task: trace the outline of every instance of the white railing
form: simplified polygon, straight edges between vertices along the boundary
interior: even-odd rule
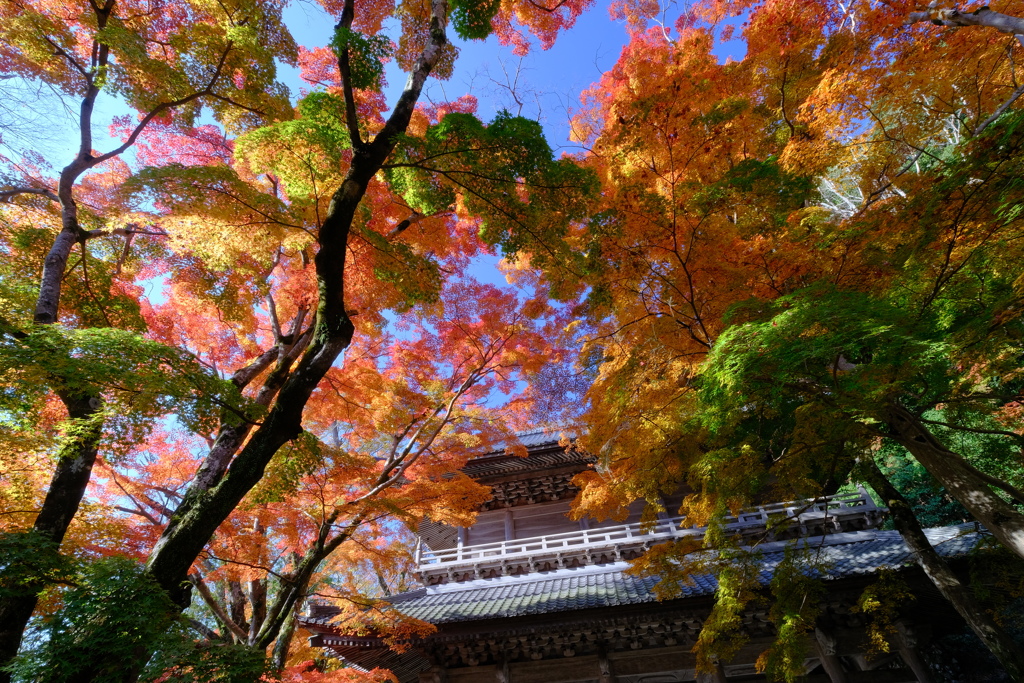
[[[425,570],[466,563],[501,561],[522,557],[556,554],[591,548],[640,545],[675,539],[701,537],[707,529],[703,527],[682,528],[683,517],[656,520],[644,532],[640,522],[593,529],[582,529],[535,537],[441,549],[428,549],[418,542],[416,550],[416,563]],[[819,499],[774,504],[755,507],[727,517],[725,525],[727,530],[739,533],[753,529],[767,529],[770,524],[798,525],[819,524],[830,520],[837,524],[855,517],[877,517],[879,510],[870,496],[862,487],[858,492],[834,495]]]

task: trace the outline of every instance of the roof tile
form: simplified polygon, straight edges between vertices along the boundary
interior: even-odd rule
[[[567,611],[653,602],[656,577],[641,577],[625,574],[626,563],[617,563],[612,565],[561,570],[518,577],[505,577],[442,585],[395,596],[391,600],[402,613],[436,624]],[[904,566],[912,562],[910,553],[897,532],[872,530],[832,535],[817,539],[806,539],[801,542],[815,552],[817,561],[823,564],[826,577],[832,579],[873,573],[880,569]],[[948,557],[964,555],[977,544],[981,536],[972,525],[925,530],[927,535],[940,554]],[[770,581],[775,568],[782,561],[785,542],[762,546],[762,582]],[[682,586],[683,597],[693,597],[712,594],[718,586],[713,576],[693,576],[693,585]]]

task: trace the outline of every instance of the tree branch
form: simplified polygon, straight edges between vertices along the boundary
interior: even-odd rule
[[[945,422],[918,417],[921,422],[942,426],[950,429],[972,433],[1005,436],[1011,437],[1024,447],[1024,436],[1012,431],[976,428],[972,428]]]
[[[977,136],[1000,117],[1024,92],[1024,85],[1021,85],[999,106],[991,116],[974,129],[972,135]]]
[[[139,136],[149,124],[154,119],[165,112],[183,105],[205,96],[214,96],[212,89],[220,78],[227,56],[233,48],[233,41],[228,41],[218,63],[213,75],[204,89],[193,93],[177,100],[162,103],[153,108],[140,122],[133,130],[126,141],[120,146],[91,160],[90,165],[94,166],[104,162],[109,159],[118,156],[132,146]]]
[[[30,194],[43,196],[55,202],[60,202],[57,194],[50,190],[45,188],[21,187],[14,187],[0,191],[0,203],[10,203],[13,198],[22,194]]]
[[[345,108],[345,119],[351,144],[354,150],[364,146],[359,129],[357,111],[351,79],[351,70],[349,50],[347,46],[338,56],[338,64],[342,82],[342,86]],[[354,0],[346,0],[343,9],[342,16],[335,29],[336,33],[342,30],[350,30],[354,17]]]
[[[189,625],[198,632],[205,638],[210,641],[215,641],[222,640],[222,636],[197,620],[190,617],[188,620]]]
[[[189,576],[191,583],[195,586],[205,602],[217,618],[235,637],[238,643],[248,643],[248,634],[240,628],[227,614],[211,593],[200,574],[196,573]]]
[[[912,12],[908,15],[906,23],[910,24],[928,21],[937,25],[951,27],[985,26],[997,29],[1002,32],[1015,35],[1024,34],[1024,19],[993,11],[986,6],[969,13],[963,13],[954,8],[948,9],[938,9],[936,1],[932,0],[927,11]]]
[[[384,160],[393,148],[397,137],[407,129],[426,79],[439,59],[442,50],[448,42],[445,31],[447,25],[446,0],[431,0],[431,15],[429,32],[430,38],[417,61],[401,95],[385,125],[376,135],[371,144],[375,149],[376,155]]]

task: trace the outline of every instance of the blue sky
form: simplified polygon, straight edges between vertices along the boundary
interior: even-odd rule
[[[600,0],[580,17],[573,28],[564,31],[551,49],[543,50],[537,45],[524,57],[518,57],[492,37],[485,41],[461,41],[451,35],[461,51],[452,78],[446,81],[429,80],[422,99],[424,103],[450,101],[466,94],[476,95],[479,103],[478,116],[487,121],[502,109],[541,121],[557,157],[560,151],[581,151],[569,139],[568,117],[579,105],[580,93],[600,78],[601,74],[613,66],[629,38],[625,23],[611,20],[608,10],[609,0]],[[335,21],[312,0],[296,0],[285,9],[285,21],[298,43],[310,48],[328,45]],[[48,134],[41,151],[59,167],[71,159],[77,147],[73,118],[76,111],[52,111]],[[95,114],[94,146],[102,152],[118,144],[107,137],[107,127],[113,116],[128,112],[117,99],[100,96]],[[281,64],[280,78],[290,87],[294,100],[309,85],[300,80],[298,69]],[[406,77],[391,63],[387,73],[388,85],[385,94],[389,103],[395,102]],[[742,58],[742,42],[732,41],[716,50],[721,58]],[[475,274],[497,284],[503,277],[494,272],[494,263],[488,263]],[[669,23],[678,14],[676,0],[662,0]],[[514,81],[520,104],[514,100],[508,88]],[[63,126],[55,120],[65,118]]]
[[[465,94],[474,94],[480,102],[479,115],[487,121],[502,108],[543,122],[553,149],[568,147],[568,111],[578,106],[580,93],[614,64],[628,38],[625,25],[610,20],[606,2],[602,1],[580,17],[575,26],[564,33],[550,50],[545,51],[536,46],[524,59],[514,56],[510,47],[500,45],[494,36],[485,41],[461,41],[450,35],[461,50],[453,77],[447,81],[430,80],[425,92],[425,100],[437,102],[454,100]],[[328,45],[333,28],[333,21],[312,2],[298,2],[289,6],[285,12],[285,21],[298,42],[308,47]],[[393,103],[404,84],[404,75],[392,64],[388,72],[387,102]],[[304,85],[298,78],[297,71],[286,67],[282,75],[294,93]],[[504,85],[515,79],[517,71],[519,75],[517,86],[523,104],[521,112]]]
[[[447,81],[430,80],[425,91],[425,100],[434,102],[451,101],[465,94],[473,94],[479,99],[479,116],[487,121],[502,108],[538,120],[543,124],[552,149],[579,150],[569,139],[568,119],[571,111],[579,106],[579,95],[614,65],[629,37],[625,23],[609,18],[609,0],[598,0],[592,8],[581,16],[572,28],[561,33],[553,48],[542,50],[537,44],[523,59],[514,55],[510,47],[500,45],[494,36],[485,41],[461,41],[449,30],[449,38],[458,45],[460,52],[453,77]],[[285,9],[285,21],[299,44],[311,47],[328,45],[333,29],[333,20],[311,0],[299,0]],[[405,81],[405,76],[392,63],[388,72],[387,102],[394,103]],[[715,52],[723,62],[728,57],[741,60],[746,48],[740,39],[717,45]],[[660,0],[667,26],[671,26],[683,7],[677,0]],[[305,85],[298,77],[298,70],[285,67],[282,76],[295,93]],[[517,88],[522,107],[510,96],[508,84],[515,81],[518,73]]]
[[[579,94],[613,66],[628,38],[625,25],[610,19],[606,1],[601,1],[579,19],[573,28],[563,33],[552,49],[542,50],[536,44],[529,54],[521,58],[513,55],[511,47],[502,46],[494,36],[485,41],[461,41],[449,30],[449,38],[456,42],[460,52],[452,78],[446,81],[430,79],[422,98],[425,103],[451,101],[465,94],[476,95],[479,103],[478,116],[487,121],[502,109],[541,121],[556,157],[560,150],[575,151],[579,149],[570,142],[568,120],[571,110],[579,106]],[[310,48],[327,45],[333,32],[333,20],[313,2],[296,2],[285,10],[285,21],[298,43]],[[497,269],[498,257],[479,257],[470,269],[470,274],[478,280],[504,286],[505,278]],[[387,83],[385,94],[389,105],[395,102],[405,82],[405,75],[392,63],[386,73]],[[281,75],[296,96],[300,89],[310,87],[298,78],[298,70],[285,66]],[[514,83],[522,105],[517,104],[508,89]]]
[[[568,117],[579,105],[579,94],[613,66],[629,37],[625,24],[611,19],[608,10],[609,0],[598,0],[592,8],[580,17],[574,27],[562,33],[551,50],[542,50],[537,44],[526,57],[515,57],[510,47],[500,45],[494,36],[485,41],[462,41],[450,35],[461,50],[453,77],[446,81],[430,80],[424,94],[424,103],[450,101],[468,93],[478,97],[480,117],[489,121],[501,108],[539,121],[543,124],[552,148],[556,150],[580,151],[569,139]],[[295,0],[284,10],[285,21],[298,43],[310,48],[328,45],[335,21],[312,0]],[[77,141],[71,120],[76,111],[52,112],[52,119],[66,118],[66,124],[48,127],[69,133],[47,136],[45,155],[60,164],[73,156]],[[110,117],[128,112],[116,99],[102,96],[97,101],[95,146],[102,151],[115,144],[106,137]],[[386,101],[393,104],[405,81],[405,77],[392,62],[387,73]],[[280,78],[290,87],[294,99],[309,85],[300,80],[298,69],[281,64]],[[718,47],[719,59],[743,57],[742,41],[734,40]],[[678,15],[677,0],[661,0],[669,23]],[[518,105],[511,96],[508,85],[515,80],[522,105]]]

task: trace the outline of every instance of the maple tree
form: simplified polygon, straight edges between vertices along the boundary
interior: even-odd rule
[[[601,457],[602,469],[582,475],[578,512],[613,516],[638,497],[653,502],[681,481],[692,487],[682,511],[723,550],[731,540],[714,532],[715,519],[760,497],[795,498],[831,493],[855,471],[884,496],[917,559],[1011,671],[1021,656],[923,539],[918,520],[871,458],[880,442],[900,444],[1004,544],[1022,554],[1019,474],[1005,458],[971,462],[941,440],[958,432],[1019,443],[1019,116],[1018,2],[970,13],[903,3],[699,2],[673,27],[647,28],[651,3],[616,2],[613,9],[635,32],[617,64],[591,91],[573,126],[590,148],[588,158],[554,160],[537,123],[503,113],[484,124],[471,97],[432,107],[418,105],[426,78],[450,74],[455,54],[446,30],[470,40],[493,33],[522,52],[530,32],[547,46],[589,3],[323,2],[337,24],[331,47],[297,48],[280,21],[281,3],[61,3],[21,0],[1,8],[3,74],[48,84],[79,107],[76,156],[56,174],[33,153],[3,159],[0,371],[11,390],[0,395],[5,559],[0,592],[0,660],[12,657],[41,594],[49,636],[17,664],[26,675],[62,680],[255,678],[270,665],[292,680],[345,679],[293,661],[296,606],[329,576],[353,628],[381,628],[397,639],[420,631],[365,596],[367,579],[401,576],[404,558],[394,520],[466,522],[482,490],[456,473],[469,454],[502,443],[537,398],[545,366],[582,337],[584,373],[593,378],[581,444]],[[697,648],[705,667],[734,645],[725,635],[753,594],[757,578],[741,553],[722,552],[715,566],[680,560],[696,548],[677,545],[652,552],[641,564],[671,577],[706,568],[720,572],[719,600]],[[782,678],[795,676],[800,636],[813,625],[813,592],[795,556],[771,587],[780,639],[762,665]],[[509,275],[535,292],[526,302],[462,276],[472,258],[496,246],[516,260]],[[107,92],[139,114],[113,120],[109,151],[93,150],[93,108]],[[293,107],[275,76],[274,59],[297,62],[314,88]],[[390,110],[381,93],[384,61],[393,57],[410,78]],[[713,50],[730,36],[742,16],[743,61],[722,63]],[[116,615],[97,597],[112,589],[139,596],[137,611]],[[145,282],[161,282],[163,302],[142,299]],[[96,623],[124,618],[124,639]],[[392,44],[383,28],[393,18],[401,34]],[[548,296],[572,304],[546,310]],[[512,397],[496,411],[495,391]],[[199,647],[194,634],[225,649]]]
[[[44,249],[44,236],[26,232],[25,227],[38,217],[61,227],[34,268],[42,267],[30,317],[24,307],[25,291],[20,286],[28,263],[21,263],[20,278],[5,282],[3,334],[22,351],[42,360],[19,383],[43,380],[68,416],[67,428],[55,454],[56,466],[32,524],[33,531],[56,546],[61,543],[84,494],[99,447],[106,413],[102,388],[122,370],[109,365],[114,348],[127,353],[131,364],[161,364],[172,350],[158,351],[130,334],[96,334],[24,329],[25,317],[43,326],[76,319],[84,326],[120,327],[126,331],[137,329],[138,316],[124,289],[113,283],[110,270],[94,262],[90,280],[90,243],[118,234],[131,238],[140,228],[106,223],[117,218],[103,215],[105,191],[125,171],[118,159],[155,120],[174,115],[187,125],[205,106],[230,129],[237,130],[287,110],[287,102],[274,82],[273,58],[294,59],[295,48],[281,25],[278,7],[248,2],[211,10],[200,4],[150,11],[148,4],[8,2],[0,12],[4,23],[0,60],[5,76],[43,82],[66,99],[78,102],[77,151],[55,178],[47,176],[40,158],[8,159],[0,197],[11,206],[7,224],[18,226],[7,249],[8,258]],[[93,146],[94,108],[101,91],[113,92],[141,114],[122,144],[98,153]],[[36,603],[33,590],[6,597],[0,603],[0,660],[7,661],[17,650],[22,631]],[[61,310],[61,296],[67,276],[77,277],[67,264],[75,246],[81,246],[80,285]],[[93,353],[108,361],[102,370],[87,359]],[[122,389],[138,391],[145,379],[139,378]],[[89,211],[80,211],[81,195],[88,195]],[[84,180],[85,173],[99,167],[105,172]],[[16,369],[28,359],[7,358]],[[181,396],[180,390],[166,392],[165,397]],[[14,396],[15,406],[25,398]]]
[[[29,676],[64,680],[135,679],[181,671],[201,678],[231,664],[169,638],[185,629],[261,651],[274,644],[278,669],[287,660],[296,606],[334,550],[358,565],[360,547],[391,519],[465,517],[481,489],[448,479],[472,450],[501,442],[531,401],[519,379],[559,355],[542,333],[544,308],[461,277],[471,258],[498,245],[509,257],[555,239],[584,214],[595,180],[570,160],[554,160],[537,124],[503,114],[483,125],[469,99],[430,109],[417,106],[427,76],[449,74],[455,53],[446,36],[448,21],[463,38],[499,37],[525,50],[528,31],[548,45],[588,4],[406,3],[400,6],[324,3],[338,23],[332,47],[298,51],[280,20],[281,3],[137,5],[111,0],[105,4],[26,2],[5,5],[1,61],[5,74],[46,82],[80,105],[78,153],[55,177],[37,155],[5,159],[3,312],[5,399],[13,435],[3,474],[14,482],[4,542],[21,551],[3,566],[2,659],[10,659],[41,593],[52,611],[62,594],[43,591],[73,575],[78,586],[43,626],[49,634],[17,664]],[[93,150],[93,111],[100,94],[111,94],[139,115],[113,120],[111,151]],[[321,84],[293,109],[275,75],[273,60],[299,61],[309,82]],[[381,94],[382,63],[391,51],[410,79],[389,112]],[[193,585],[221,627],[176,617],[191,601]],[[149,595],[133,613],[95,598],[117,589]],[[394,47],[381,31],[384,20],[400,14],[402,34]],[[164,303],[140,299],[145,281],[162,281]],[[145,562],[138,566],[94,558],[126,553]],[[385,567],[396,549],[382,546],[374,554]],[[330,445],[320,438],[338,425],[345,434]],[[494,392],[518,395],[497,411]],[[203,106],[221,125],[198,124]],[[126,627],[105,629],[115,609]],[[384,330],[397,319],[405,331],[393,336]],[[81,506],[88,485],[96,495]]]
[[[603,469],[580,476],[579,514],[616,515],[635,499],[650,500],[653,510],[681,482],[691,490],[680,511],[692,524],[708,524],[754,501],[811,498],[833,492],[851,475],[871,482],[893,510],[895,522],[919,562],[1009,671],[1021,675],[1021,653],[931,548],[906,504],[873,463],[872,452],[885,440],[903,446],[962,506],[1020,555],[1019,470],[1012,459],[973,463],[938,438],[964,432],[1019,446],[1019,274],[1018,150],[1020,77],[1016,3],[970,13],[903,3],[772,2],[697,3],[672,27],[644,28],[652,10],[641,2],[618,5],[636,30],[615,67],[592,88],[574,126],[602,180],[604,212],[568,237],[581,257],[547,277],[577,292],[576,310],[593,326],[582,359],[594,376],[580,443],[601,458]],[[732,627],[759,584],[733,552],[720,556],[718,603],[697,646],[704,667],[729,652]],[[781,638],[761,664],[778,677],[798,677],[800,657],[785,654],[815,622],[811,599],[803,612],[782,606],[772,612]],[[650,553],[638,567],[680,580],[708,566],[693,559],[693,544],[680,543]],[[722,63],[713,51],[731,36],[742,16],[743,61]],[[731,539],[709,532],[708,547],[728,547]]]

